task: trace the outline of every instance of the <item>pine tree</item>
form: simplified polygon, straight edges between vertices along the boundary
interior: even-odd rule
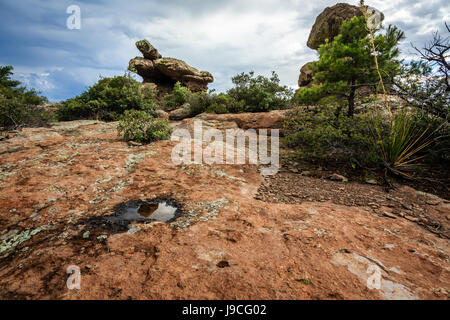
[[[397,46],[399,41],[404,38],[404,33],[391,25],[384,34],[378,34],[373,40],[377,51],[373,53],[365,17],[355,17],[348,21],[343,22],[340,34],[331,42],[327,41],[319,47],[319,60],[314,67],[316,74],[314,78],[316,84],[311,88],[303,88],[297,92],[298,103],[315,103],[325,96],[333,96],[340,100],[346,100],[348,107],[348,116],[353,118],[356,92],[358,88],[365,87],[376,89],[379,84],[379,78],[377,70],[374,64],[373,54],[377,55],[379,67],[388,84],[398,72],[401,63],[397,58],[399,54]]]

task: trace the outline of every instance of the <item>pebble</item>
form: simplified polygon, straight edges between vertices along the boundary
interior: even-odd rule
[[[348,182],[348,179],[345,177],[341,175],[335,173],[328,177],[328,179],[333,180],[331,181],[335,181]]]
[[[388,212],[383,212],[383,216],[390,217],[388,218],[396,219],[396,215]]]
[[[432,200],[428,200],[427,203],[429,205],[434,205],[432,206],[438,205],[442,202],[438,199],[434,199]]]
[[[419,219],[415,217],[409,216],[405,216],[405,220],[406,219],[410,221],[415,222],[419,221]]]

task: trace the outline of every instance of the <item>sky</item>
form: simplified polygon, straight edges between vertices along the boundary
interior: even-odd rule
[[[209,87],[223,92],[232,86],[231,77],[239,73],[253,71],[257,74],[269,76],[272,70],[278,73],[282,84],[297,88],[300,67],[306,63],[317,59],[317,52],[305,46],[316,17],[327,7],[343,1],[355,5],[360,1],[296,0],[143,0],[44,0],[0,0],[0,65],[13,65],[15,74],[14,78],[40,91],[52,101],[61,101],[78,95],[101,77],[108,77],[125,74],[130,59],[141,55],[135,46],[135,41],[147,38],[163,56],[181,59],[197,69],[211,72],[216,80]],[[366,4],[382,11],[385,16],[384,25],[394,24],[404,31],[407,38],[401,45],[403,58],[412,59],[415,54],[411,44],[421,47],[431,39],[433,32],[440,30],[441,34],[446,34],[444,22],[450,23],[450,0],[365,0]],[[81,29],[68,29],[67,24],[68,17],[67,8],[72,5],[78,5],[81,11]]]

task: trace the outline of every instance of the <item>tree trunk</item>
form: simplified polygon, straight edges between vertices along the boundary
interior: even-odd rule
[[[353,117],[354,113],[354,107],[355,93],[356,89],[353,87],[352,86],[351,91],[348,97],[348,117]]]

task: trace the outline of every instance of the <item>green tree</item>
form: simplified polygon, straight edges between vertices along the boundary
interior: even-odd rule
[[[348,106],[347,116],[352,117],[354,112],[356,90],[362,87],[377,88],[380,82],[376,67],[375,67],[366,19],[362,16],[346,21],[342,24],[340,34],[332,42],[328,41],[319,47],[319,60],[314,66],[316,84],[311,88],[303,88],[297,92],[296,96],[299,103],[315,103],[325,96],[334,96],[339,99],[345,99]],[[400,40],[404,39],[404,33],[393,26],[389,26],[385,34],[375,35],[374,42],[380,70],[387,83],[394,78],[400,68],[399,53],[397,46]]]
[[[260,75],[255,77],[253,70],[247,74],[243,73],[239,74],[232,78],[232,81],[235,86],[226,93],[239,104],[244,106],[244,110],[237,110],[235,111],[254,112],[261,112],[273,110],[285,109],[289,108],[293,95],[292,89],[280,85],[280,80],[277,74],[273,71],[270,78],[265,77]]]
[[[77,97],[68,100],[63,103],[63,107],[58,110],[58,116],[59,120],[67,121],[79,119],[95,119],[107,121],[116,121],[127,110],[142,110],[150,113],[154,112],[156,105],[153,92],[149,92],[128,74],[122,76],[118,76],[111,78],[102,78],[94,85]]]
[[[12,80],[13,70],[13,66],[0,66],[0,127],[7,128],[17,128],[24,125],[37,124],[41,124],[46,121],[44,114],[34,109],[34,107],[48,101],[45,97],[39,95],[37,91],[33,89],[28,89],[24,86],[22,86],[20,81]]]
[[[15,81],[10,78],[13,74],[12,69],[13,71],[13,66],[1,66],[0,69],[0,87],[5,88],[9,88],[11,89],[16,87],[20,85],[20,81]]]

